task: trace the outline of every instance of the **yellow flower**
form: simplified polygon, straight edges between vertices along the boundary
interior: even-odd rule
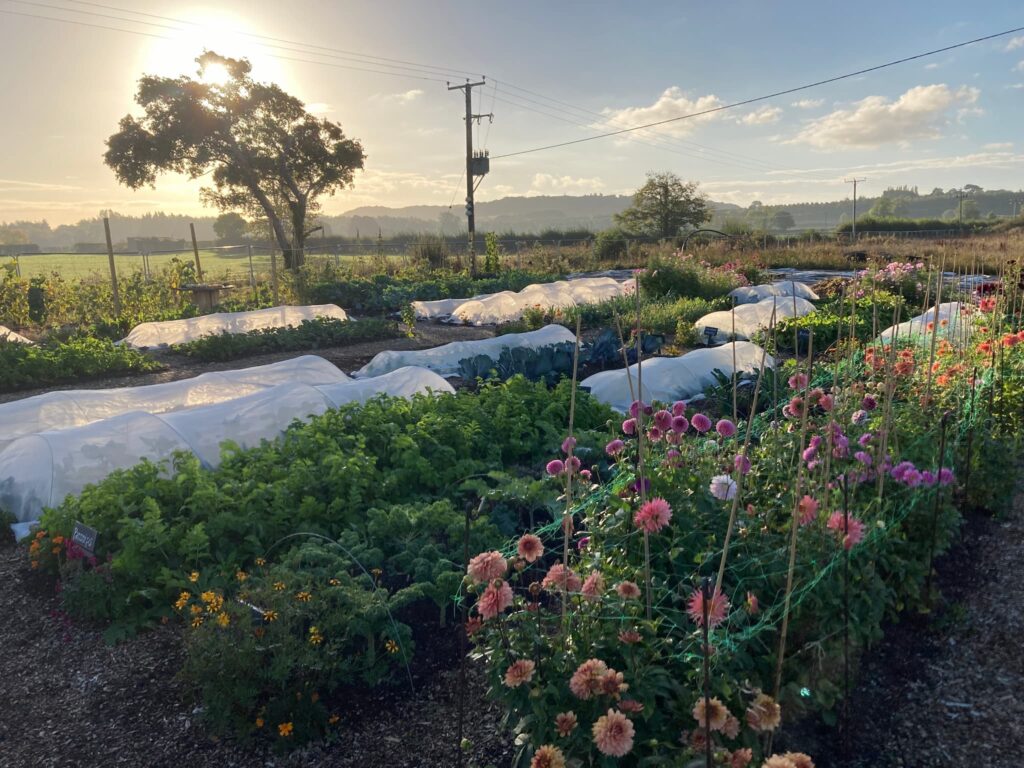
[[[224,628],[228,627],[230,623],[230,616],[226,613],[222,613],[224,612],[218,614],[216,618],[218,625]]]
[[[200,615],[202,612],[202,608],[197,605],[192,605],[190,609],[191,614],[194,616]]]
[[[388,653],[395,654],[399,652],[399,647],[397,643],[392,639],[388,639],[385,644],[385,647]]]
[[[199,581],[200,575],[198,571],[192,571],[188,577],[190,582],[195,583]]]
[[[190,593],[186,591],[182,591],[179,596],[177,600],[174,604],[175,610],[181,611],[188,603],[191,597]]]
[[[329,719],[329,723],[332,725],[336,724],[340,719],[340,717],[336,714],[332,714]]]
[[[278,581],[273,583],[273,589],[276,591],[283,591],[285,588],[285,584],[282,582]]]
[[[264,612],[263,617],[265,621],[270,622],[276,621],[278,617],[278,613],[273,610],[268,610]]]
[[[322,643],[324,638],[316,626],[311,626],[309,632],[309,642],[314,645],[318,645]]]
[[[236,572],[236,579],[240,582],[244,582],[248,578],[248,574],[244,571],[240,570]]]
[[[201,616],[197,616],[192,620],[191,625],[193,629],[199,628],[203,623],[203,619]]]
[[[374,568],[370,570],[374,577],[379,578],[382,574],[382,569],[378,568]]]
[[[309,602],[313,596],[307,591],[300,591],[295,596],[297,601],[304,602]]]
[[[278,726],[279,733],[281,737],[288,737],[292,735],[293,731],[293,725],[290,721],[286,723],[283,723]]]
[[[341,582],[336,578],[331,578],[328,583],[332,586],[339,586]]]
[[[263,567],[266,563],[266,562],[264,558],[258,558],[255,560],[255,564],[259,567]]]
[[[257,728],[259,729],[264,727],[264,722],[263,718],[259,717],[255,719],[255,723],[256,727]]]
[[[204,591],[200,596],[202,601],[206,603],[212,603],[216,598],[216,594],[212,591]]]

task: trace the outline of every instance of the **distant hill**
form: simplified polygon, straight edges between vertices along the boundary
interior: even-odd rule
[[[547,230],[566,232],[576,230],[595,232],[614,225],[614,215],[629,206],[632,197],[615,195],[509,197],[476,203],[477,232],[539,234]],[[370,237],[428,233],[455,236],[466,231],[465,215],[461,204],[450,207],[442,205],[389,206],[362,206],[338,215],[324,216],[322,221],[327,237]],[[794,230],[831,230],[850,219],[852,210],[852,200],[743,207],[711,200],[714,215],[710,226],[720,227],[739,222],[757,228],[765,226],[777,211],[788,211],[794,219]],[[78,243],[102,243],[104,238],[101,216],[51,228],[47,222],[0,222],[0,244],[32,243],[45,250],[70,250]],[[189,222],[195,223],[199,240],[214,241],[213,216],[192,217],[160,212],[134,216],[108,212],[115,241],[123,247],[128,238],[188,238]],[[866,215],[880,198],[891,197],[898,201],[899,212],[894,215],[904,218],[954,218],[960,201],[954,190],[936,189],[921,195],[916,188],[902,187],[887,190],[881,196],[857,198],[858,216]],[[970,206],[978,217],[1009,216],[1024,206],[1024,191],[971,189]]]

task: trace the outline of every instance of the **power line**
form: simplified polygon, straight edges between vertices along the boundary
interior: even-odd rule
[[[361,53],[353,51],[280,38],[237,30],[232,33],[241,36],[274,42],[300,46],[307,49],[315,49],[370,60],[374,60],[381,63],[409,65],[424,69],[434,70],[438,73],[444,74],[477,75],[477,73],[459,69]],[[66,2],[110,10],[187,25],[203,27],[202,23],[177,18],[127,9],[109,5],[81,0],[66,0]],[[22,0],[13,0],[17,2]]]
[[[401,72],[394,72],[363,67],[359,67],[332,62],[319,61],[286,56],[267,52],[265,55],[280,60],[324,66],[352,71],[359,71],[405,78],[444,83],[446,80],[440,78]],[[33,14],[5,9],[0,9],[0,13],[85,27],[120,32],[165,40],[174,40],[170,36],[155,33],[97,24],[78,20]]]
[[[806,84],[735,102],[675,117],[583,138],[497,155],[493,159],[506,158],[573,145],[624,134],[731,109],[806,90],[858,76],[930,56],[946,52],[977,43],[1024,31],[1022,26],[891,61],[881,64]]]
[[[430,69],[419,66],[413,67],[400,64],[382,63],[371,59],[380,57],[368,57],[354,54],[350,55],[339,53],[322,53],[302,47],[298,48],[270,43],[255,43],[261,47],[289,52],[345,60],[375,67],[386,67],[390,69],[403,70],[414,73],[417,79],[432,79],[439,82],[444,82],[439,77],[425,78],[424,75],[451,75],[455,70],[447,70],[426,65]],[[186,31],[184,27],[129,18],[127,17],[80,10],[64,6],[30,0],[9,0],[16,3],[60,12],[64,12],[134,24],[144,25],[174,32]],[[201,24],[150,14],[143,14],[179,24],[203,27]],[[288,41],[235,31],[231,34],[289,43]],[[357,71],[381,72],[381,69],[367,69]],[[281,56],[274,56],[284,60],[296,60]],[[60,21],[72,21],[61,17]],[[139,13],[134,11],[123,11],[127,13]],[[302,42],[295,45],[306,46]],[[111,6],[98,6],[106,8]]]

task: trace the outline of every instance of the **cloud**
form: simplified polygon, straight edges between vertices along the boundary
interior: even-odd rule
[[[619,109],[605,108],[602,112],[608,121],[620,127],[629,127],[651,123],[701,112],[721,106],[722,102],[717,96],[710,94],[691,99],[678,87],[674,86],[665,90],[654,103],[648,106],[628,107]],[[670,123],[658,128],[660,133],[675,136],[683,136],[692,132],[698,124],[709,122],[719,116],[716,112]],[[606,127],[595,125],[595,128]]]
[[[1024,72],[1024,60],[1020,60],[1013,69],[1012,71],[1019,72]]]
[[[912,87],[892,102],[883,96],[870,96],[855,103],[849,108],[836,110],[822,117],[812,120],[790,142],[803,143],[822,150],[854,148],[871,148],[888,143],[901,143],[916,139],[933,139],[941,136],[943,126],[948,122],[948,111],[954,107],[966,108],[976,102],[980,94],[978,89],[964,86],[954,90],[943,84]]]
[[[577,178],[566,175],[560,176],[544,173],[536,173],[533,178],[530,189],[527,194],[536,195],[597,192],[606,186],[599,177],[588,178],[581,177]]]
[[[929,70],[933,70],[937,69],[941,66],[940,63],[932,62],[925,65],[923,69]]]
[[[765,125],[778,122],[783,112],[782,108],[774,107],[764,106],[745,115],[737,120],[737,123],[750,126]]]
[[[1014,37],[1009,40],[1004,50],[1008,52],[1008,51],[1012,51],[1020,48],[1024,48],[1024,35]]]
[[[791,104],[792,107],[802,109],[811,109],[819,107],[824,104],[824,99],[815,99],[807,98],[796,101]]]
[[[306,105],[306,111],[314,115],[321,115],[329,113],[333,111],[332,105],[321,102],[315,102]]]
[[[0,178],[0,191],[5,192],[18,192],[27,193],[47,191],[72,191],[81,189],[81,187],[71,185],[33,182],[18,180]]]
[[[384,95],[378,94],[371,97],[374,100],[383,103],[387,103],[403,105],[408,104],[417,99],[425,93],[420,89],[411,89],[404,92]]]
[[[1016,84],[1007,85],[1006,88],[1011,89],[1024,89],[1024,83],[1014,83]]]
[[[1024,164],[1024,154],[1001,151],[991,151],[951,156],[941,156],[908,160],[900,160],[886,163],[834,166],[774,171],[765,172],[767,176],[782,175],[792,177],[807,174],[819,174],[836,173],[837,178],[855,173],[869,173],[874,176],[881,175],[898,175],[920,170],[946,170],[954,168],[980,168],[984,167],[1005,169],[1018,165]],[[777,183],[787,183],[785,179],[780,179]],[[808,182],[818,180],[808,178]]]
[[[1005,150],[1011,150],[1014,146],[1014,142],[994,142],[992,143],[988,143],[982,146],[982,149],[990,151]]]

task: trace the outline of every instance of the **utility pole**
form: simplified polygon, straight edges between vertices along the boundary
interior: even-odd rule
[[[857,197],[857,184],[860,182],[866,181],[866,178],[857,178],[855,177],[851,179],[844,179],[844,182],[853,184],[853,202],[852,206],[853,212],[851,241],[855,243],[856,241],[856,227],[857,209],[856,205]]]
[[[963,227],[963,201],[966,194],[962,188],[957,190],[957,194],[959,201],[958,227],[961,231]]]
[[[493,113],[475,115],[472,111],[472,88],[485,85],[485,80],[473,83],[468,81],[464,84],[454,86],[448,85],[448,90],[465,90],[466,158],[466,180],[467,184],[466,205],[466,211],[468,227],[468,243],[471,275],[476,276],[475,222],[474,199],[475,186],[474,181],[474,176],[483,177],[489,170],[489,158],[486,153],[474,155],[472,139],[472,124],[474,120],[479,121],[486,117],[493,121]]]

